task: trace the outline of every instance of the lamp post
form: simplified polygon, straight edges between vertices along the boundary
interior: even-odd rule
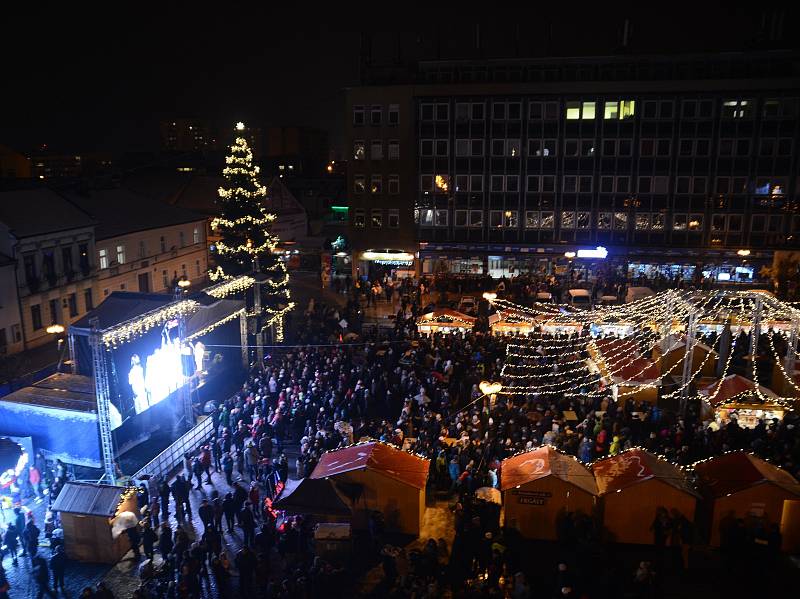
[[[57,350],[59,354],[59,358],[57,363],[56,372],[60,372],[60,368],[63,361],[63,348],[64,342],[63,333],[65,332],[65,328],[62,324],[54,323],[46,328],[46,333],[57,336]]]

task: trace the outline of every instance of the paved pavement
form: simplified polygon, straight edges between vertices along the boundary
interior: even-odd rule
[[[134,559],[132,551],[128,553],[122,560],[114,565],[81,563],[73,561],[69,562],[65,576],[66,592],[60,595],[67,597],[77,597],[86,586],[95,586],[102,580],[117,598],[130,597],[139,584],[138,569],[141,562]],[[9,595],[14,599],[36,598],[36,586],[31,577],[31,564],[29,558],[18,557],[18,566],[13,566],[11,556],[6,556],[3,563],[11,588]],[[202,524],[197,514],[197,508],[204,497],[210,499],[213,490],[217,490],[222,496],[230,490],[222,473],[212,472],[211,476],[213,485],[205,485],[198,491],[195,486],[191,492],[192,520],[180,524],[192,539],[202,534]],[[232,563],[235,555],[242,545],[242,531],[236,527],[232,533],[223,532],[223,545]],[[43,531],[47,504],[47,500],[39,502],[31,502],[26,506],[34,513],[37,524]],[[284,447],[290,465],[289,478],[295,478],[295,463],[299,450],[297,445],[289,444]],[[48,541],[42,533],[39,554],[49,561],[51,554]],[[179,524],[174,517],[174,503],[170,500],[170,525],[174,531]],[[216,589],[204,588],[204,597],[217,597]],[[270,562],[275,565],[280,565],[280,558],[275,554]],[[161,558],[156,552],[155,563],[160,564]],[[242,480],[245,485],[249,486],[249,479],[245,476]],[[234,578],[232,588],[237,589],[238,580]],[[10,509],[5,515],[10,518]]]

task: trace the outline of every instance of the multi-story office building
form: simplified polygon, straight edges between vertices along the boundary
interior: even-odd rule
[[[0,229],[0,253],[13,259],[16,266],[17,309],[22,325],[6,333],[14,347],[8,350],[36,347],[54,339],[45,329],[52,324],[69,325],[96,305],[96,297],[93,292],[94,254],[93,219],[59,195],[45,188],[0,192]]]
[[[551,266],[568,252],[599,246],[608,248],[609,260],[638,272],[659,270],[691,277],[698,268],[715,276],[747,279],[761,265],[772,261],[775,250],[800,247],[799,106],[800,99],[799,54],[785,51],[747,53],[522,60],[464,60],[420,62],[403,85],[366,85],[348,90],[346,142],[352,153],[347,185],[351,196],[350,232],[355,264],[368,271],[370,258],[388,259],[384,254],[363,254],[366,249],[386,248],[415,253],[418,272],[511,274]]]
[[[186,153],[200,152],[210,149],[215,149],[216,141],[211,131],[212,127],[208,121],[201,119],[175,118],[176,119],[162,121],[160,125],[162,149],[166,151]]]
[[[98,303],[112,292],[121,290],[145,292],[170,293],[174,291],[177,279],[184,278],[199,287],[206,279],[208,269],[205,215],[180,207],[150,199],[123,188],[115,188],[66,193],[68,200],[96,220],[95,238],[97,273],[94,286]]]

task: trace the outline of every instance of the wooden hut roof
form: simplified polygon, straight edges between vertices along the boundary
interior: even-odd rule
[[[116,513],[120,498],[125,491],[125,487],[88,483],[67,482],[52,505],[51,510],[66,513],[97,516],[113,517]]]
[[[786,471],[755,456],[744,452],[732,452],[695,464],[695,470],[703,484],[709,488],[715,497],[720,497],[741,491],[766,482],[771,482],[792,493],[800,496],[800,483]]]
[[[447,324],[452,322],[458,325],[460,320],[470,326],[474,324],[476,320],[476,318],[449,308],[440,308],[425,314],[417,322],[422,323]]]
[[[653,479],[658,479],[680,490],[698,497],[685,474],[679,467],[640,448],[634,448],[612,456],[601,459],[593,463],[591,467],[597,484],[598,490],[601,495],[617,491]]]
[[[593,495],[598,495],[597,485],[591,472],[582,464],[571,456],[566,455],[550,446],[542,446],[530,451],[522,453],[504,460],[501,467],[501,490],[505,491],[511,488],[552,475],[576,486]]]
[[[366,469],[377,471],[411,486],[421,489],[425,487],[427,479],[430,461],[382,442],[374,441],[328,452],[322,455],[310,478],[314,479],[325,478],[352,471]]]
[[[700,390],[707,392],[709,396],[714,395],[713,403],[715,406],[725,402],[735,396],[745,392],[755,390],[755,383],[751,380],[736,374],[732,374],[721,380],[717,380]],[[766,387],[759,385],[759,389],[763,395],[769,398],[777,398],[776,394]],[[717,393],[718,386],[720,387]]]

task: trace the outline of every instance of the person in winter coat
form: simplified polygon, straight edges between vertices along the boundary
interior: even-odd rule
[[[578,451],[578,456],[580,460],[585,463],[590,463],[592,460],[592,442],[588,435],[584,435],[584,436],[580,443]]]
[[[227,484],[230,486],[233,484],[232,476],[234,467],[233,459],[230,452],[224,452],[222,459],[222,466],[225,476]]]
[[[65,584],[64,580],[66,567],[67,558],[63,548],[63,546],[57,546],[54,552],[50,559],[50,568],[53,578],[53,588],[57,593],[59,588],[61,589],[62,593],[65,593]]]
[[[32,576],[37,588],[37,599],[40,599],[45,594],[55,599],[57,595],[53,591],[49,586],[49,580],[50,578],[47,563],[43,557],[32,554]]]
[[[23,532],[23,543],[31,557],[32,561],[38,552],[38,543],[41,530],[37,527],[31,513]]]
[[[609,451],[609,455],[613,456],[617,454],[621,451],[621,441],[619,436],[613,436],[612,442]]]
[[[2,540],[11,556],[13,565],[18,565],[17,551],[19,544],[19,534],[14,523],[11,523],[3,536]]]
[[[158,538],[149,521],[145,521],[141,537],[142,541],[143,551],[146,557],[152,560],[154,556],[154,549],[157,542]]]
[[[247,470],[249,478],[252,481],[256,480],[258,472],[258,466],[260,458],[258,451],[254,444],[250,443],[245,447],[244,454],[244,464]]]
[[[236,511],[236,505],[234,501],[232,493],[227,493],[222,503],[222,508],[226,521],[228,533],[232,533]]]
[[[26,525],[25,516],[20,507],[14,507],[14,524],[20,543],[22,546],[22,555],[23,557],[27,556],[27,545],[24,541],[23,533]]]
[[[161,526],[161,528],[158,540],[158,546],[159,552],[164,560],[166,560],[168,556],[172,551],[174,547],[174,544],[172,536],[172,531],[168,523],[164,522]]]
[[[242,529],[244,534],[243,545],[249,547],[254,542],[255,529],[256,525],[250,502],[246,501],[239,513],[239,524]]]

